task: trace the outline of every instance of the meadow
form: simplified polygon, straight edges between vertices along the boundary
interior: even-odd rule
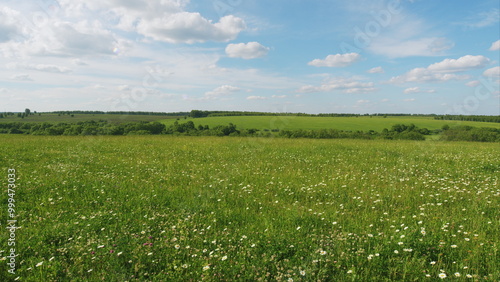
[[[379,132],[385,128],[389,129],[395,124],[414,124],[420,128],[426,128],[430,130],[441,129],[445,124],[451,127],[459,125],[478,127],[483,127],[500,128],[500,123],[467,121],[441,120],[436,120],[432,117],[410,116],[389,116],[385,118],[381,116],[335,117],[318,117],[296,116],[223,116],[221,117],[187,118],[194,122],[195,126],[202,125],[208,125],[211,127],[218,125],[226,125],[230,123],[236,124],[238,129],[249,129],[253,128],[261,130],[270,130],[274,129],[285,130],[291,130],[302,129],[306,130],[327,129],[332,129],[352,131],[366,131],[373,130]],[[168,126],[173,124],[175,119],[158,120]],[[186,122],[182,118],[181,122]]]
[[[304,139],[148,136],[55,136],[0,135],[0,162],[4,187],[0,209],[2,228],[8,219],[8,198],[15,198],[15,211],[18,228],[15,232],[16,274],[8,273],[9,233],[4,227],[0,239],[0,280],[41,281],[354,281],[433,281],[441,279],[498,281],[500,277],[500,228],[499,189],[500,156],[497,144],[487,143],[375,140],[320,140]],[[8,169],[15,169],[15,195],[7,195]]]

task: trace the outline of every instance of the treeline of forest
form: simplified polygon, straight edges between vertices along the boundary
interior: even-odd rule
[[[480,128],[468,126],[459,126],[451,128],[445,126],[443,131],[441,135],[441,140],[450,141],[465,141],[488,142],[500,142],[500,129],[490,128]]]
[[[64,115],[79,114],[103,114],[124,115],[143,115],[164,116],[189,116],[190,112],[169,112],[171,113],[163,112],[154,112],[134,111],[81,111],[55,111],[49,113],[56,114]]]
[[[435,116],[434,119],[439,120],[449,120],[466,121],[487,122],[489,122],[500,123],[500,116],[489,116],[469,115],[438,115],[440,116]]]
[[[0,133],[9,134],[52,135],[68,135],[72,136],[81,135],[154,135],[164,134],[190,136],[245,136],[264,137],[279,136],[285,138],[301,138],[334,139],[344,138],[353,139],[382,139],[405,140],[426,140],[425,135],[441,134],[441,140],[454,141],[500,142],[500,129],[488,128],[478,128],[467,126],[460,126],[452,128],[446,125],[441,129],[431,131],[425,128],[419,128],[414,125],[397,124],[388,129],[377,132],[372,130],[366,131],[348,131],[332,129],[306,130],[299,129],[295,130],[282,130],[276,129],[268,130],[248,129],[238,130],[235,124],[219,125],[211,128],[207,125],[195,125],[192,120],[185,123],[176,122],[168,127],[158,122],[134,122],[118,124],[111,124],[103,120],[98,121],[84,121],[76,123],[26,123],[20,122],[0,123]]]
[[[197,118],[207,117],[226,116],[297,116],[320,117],[350,117],[373,116],[381,116],[385,117],[390,116],[421,116],[434,117],[434,114],[426,115],[428,114],[406,114],[402,113],[386,114],[381,113],[373,114],[362,114],[340,113],[323,113],[317,114],[295,113],[281,113],[259,112],[235,111],[212,111],[192,110],[189,114],[190,117]]]
[[[405,140],[426,140],[425,135],[429,135],[436,132],[432,132],[426,128],[418,128],[413,124],[407,125],[401,124],[397,124],[392,126],[390,130],[385,128],[381,133],[372,130],[366,131],[347,131],[332,129],[306,130],[284,130],[279,132],[280,136],[291,138],[304,138],[327,139],[349,138],[350,139],[382,139]]]

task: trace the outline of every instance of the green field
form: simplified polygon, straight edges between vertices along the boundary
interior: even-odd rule
[[[477,127],[485,127],[500,128],[500,123],[442,120],[436,120],[430,117],[394,116],[388,116],[387,118],[379,117],[369,117],[365,116],[359,117],[315,117],[293,116],[224,116],[226,117],[189,118],[188,120],[192,120],[196,126],[201,125],[208,125],[211,127],[218,125],[226,125],[230,123],[236,124],[238,129],[248,129],[253,128],[262,130],[266,129],[270,130],[275,129],[287,129],[291,130],[298,129],[332,129],[354,131],[359,130],[364,131],[373,130],[379,132],[386,128],[390,129],[395,124],[410,124],[412,123],[421,128],[427,128],[430,130],[439,129],[446,124],[450,126],[461,125],[467,125]],[[174,123],[176,119],[160,120],[168,126]],[[180,122],[185,122],[186,120],[180,118]]]
[[[37,114],[31,115],[22,119],[16,116],[11,116],[0,118],[0,123],[13,122],[38,122],[61,123],[74,123],[95,120],[93,121],[104,120],[114,124],[127,122],[154,121],[173,119],[178,117],[173,117],[150,115],[130,115],[108,114],[76,114],[72,117],[69,115],[65,115],[51,114],[44,113],[40,115]]]
[[[91,136],[87,137],[11,135],[0,135],[0,160],[3,184],[1,221],[3,225],[0,243],[3,257],[0,267],[0,281],[10,281],[20,276],[20,281],[323,281],[435,281],[444,276],[461,281],[498,281],[500,277],[500,205],[499,196],[500,156],[497,144],[487,143],[339,140],[149,136]],[[17,227],[15,234],[15,275],[8,273],[11,231],[4,227],[8,219],[8,201],[14,199]],[[8,169],[15,169],[15,190],[7,194]]]

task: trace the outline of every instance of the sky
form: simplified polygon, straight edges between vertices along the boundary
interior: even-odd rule
[[[5,0],[0,0],[0,112],[29,110],[41,112],[64,110],[137,111],[172,112],[198,110],[322,113],[386,113],[500,115],[500,2],[496,0],[271,0]]]

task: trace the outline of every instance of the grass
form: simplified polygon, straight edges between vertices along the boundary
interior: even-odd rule
[[[386,128],[390,129],[395,124],[414,124],[418,127],[431,129],[439,129],[446,124],[451,126],[458,125],[468,125],[476,127],[485,127],[500,128],[500,123],[495,123],[477,122],[438,120],[428,117],[414,117],[410,116],[394,117],[390,116],[386,118],[380,117],[307,117],[285,116],[230,116],[228,117],[214,117],[191,119],[196,126],[201,125],[208,125],[211,127],[218,125],[226,125],[230,123],[236,124],[238,129],[247,129],[254,128],[262,130],[267,129],[333,129],[354,131],[358,130],[365,131],[374,130],[379,132]],[[174,123],[176,119],[160,120],[168,126]],[[187,122],[183,118],[178,122]]]
[[[75,114],[73,117],[66,115],[50,114],[44,113],[40,115],[36,114],[30,116],[23,119],[16,116],[9,116],[4,118],[0,118],[0,123],[15,122],[38,122],[61,123],[74,123],[93,120],[96,121],[101,120],[105,120],[111,123],[137,122],[142,121],[155,121],[173,119],[178,117],[147,115],[129,115],[107,114]]]
[[[9,274],[6,262],[0,263],[0,280],[7,281],[19,276],[24,281],[256,281],[408,281],[437,280],[440,274],[459,280],[470,276],[474,281],[484,279],[496,281],[500,278],[500,257],[498,251],[500,232],[499,187],[500,157],[497,144],[393,141],[279,139],[151,136],[56,137],[1,135],[0,164],[6,188],[7,168],[15,168],[17,177],[16,210],[18,225],[23,227],[16,231],[17,262],[15,275]],[[2,193],[1,223],[7,220],[7,195]],[[4,228],[0,241],[2,256],[7,256],[7,232]]]

